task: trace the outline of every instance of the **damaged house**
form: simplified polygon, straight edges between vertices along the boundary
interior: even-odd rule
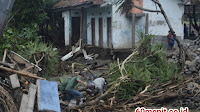
[[[153,41],[161,41],[166,42],[166,36],[169,30],[168,26],[162,14],[158,13],[144,11],[134,8],[129,12],[131,13],[127,15],[123,15],[118,11],[118,6],[113,4],[114,0],[63,0],[56,4],[53,8],[58,11],[62,11],[62,16],[64,19],[65,45],[73,45],[78,42],[79,38],[82,38],[83,43],[87,44],[106,48],[121,49],[125,49],[132,48],[139,40],[137,32],[142,32],[146,34],[150,33],[156,35],[157,38]],[[161,3],[167,15],[172,26],[175,30],[176,34],[179,39],[183,39],[183,29],[184,25],[183,24],[184,5],[188,0],[160,0]],[[132,0],[136,5],[145,8],[153,10],[160,10],[151,0]]]

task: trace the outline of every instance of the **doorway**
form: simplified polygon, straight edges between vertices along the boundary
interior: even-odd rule
[[[107,17],[107,47],[112,48],[112,20],[110,16],[108,19]]]
[[[79,41],[80,37],[80,17],[72,17],[72,32],[71,45],[74,45]]]

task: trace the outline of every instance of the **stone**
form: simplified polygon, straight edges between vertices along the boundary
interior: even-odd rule
[[[189,109],[194,109],[195,107],[194,102],[189,102],[188,105]]]
[[[168,62],[171,63],[175,63],[177,62],[173,59],[168,59]]]
[[[195,86],[191,83],[187,84],[187,86],[188,89],[193,89],[194,87]]]
[[[189,70],[193,72],[197,71],[196,70],[196,68],[194,67],[190,67]]]
[[[188,74],[191,74],[193,72],[189,71],[184,73]]]
[[[176,55],[175,57],[173,54],[172,59],[176,59]]]
[[[190,43],[187,43],[186,46],[190,46]]]
[[[185,65],[189,65],[191,62],[192,61],[187,61],[189,60],[185,61]]]
[[[200,93],[199,92],[199,89],[194,89],[193,93],[196,94]]]
[[[185,68],[184,72],[185,70],[185,72],[189,72],[189,69]]]

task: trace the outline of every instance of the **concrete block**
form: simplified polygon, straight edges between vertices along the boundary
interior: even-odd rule
[[[38,111],[42,111],[46,110],[58,112],[61,112],[60,108],[59,97],[58,90],[58,86],[56,82],[52,81],[41,80],[37,80],[38,90]]]

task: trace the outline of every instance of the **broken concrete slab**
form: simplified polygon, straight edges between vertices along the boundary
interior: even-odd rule
[[[27,110],[26,112],[33,112],[35,102],[35,98],[37,89],[37,86],[36,85],[31,83],[29,88],[28,97]]]
[[[61,112],[60,107],[59,99],[58,90],[58,86],[56,82],[52,81],[41,80],[37,80],[38,90],[38,111],[42,111],[46,110],[50,111]]]
[[[28,100],[28,95],[27,94],[23,94],[22,98],[19,112],[27,112],[27,108]]]
[[[19,79],[18,78],[17,74],[12,74],[14,75],[9,76],[11,81],[12,88],[15,88],[20,87]]]

